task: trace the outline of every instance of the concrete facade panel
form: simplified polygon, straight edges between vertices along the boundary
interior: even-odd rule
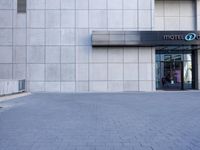
[[[148,63],[140,63],[139,66],[139,80],[143,80],[141,81],[146,80],[151,81],[152,79],[152,64]]]
[[[89,82],[81,81],[80,82],[76,82],[76,92],[89,92]]]
[[[12,10],[0,10],[0,21],[1,19],[0,24],[0,28],[4,27],[5,28],[12,28],[12,14],[13,16],[12,12],[13,14]]]
[[[89,0],[89,9],[107,9],[107,0]]]
[[[104,81],[108,79],[108,74],[107,70],[108,68],[107,64],[103,64],[103,63],[101,64],[90,64],[90,69],[89,67],[90,75],[89,73],[90,79],[90,80],[101,81],[103,80]]]
[[[85,1],[81,0],[76,0],[76,9],[88,9],[89,7],[89,0],[83,0]]]
[[[44,81],[45,77],[45,68],[44,64],[28,64],[27,67],[27,79],[31,81]]]
[[[138,64],[126,63],[128,64],[124,64],[124,80],[133,80],[137,81],[139,78],[138,77],[138,73],[139,67],[138,69]]]
[[[13,5],[12,0],[1,0],[0,3],[0,9],[12,9],[13,7],[12,8]]]
[[[61,0],[61,9],[75,9],[75,5],[76,1],[72,0],[66,0],[68,1],[64,0]]]
[[[14,29],[13,34],[13,45],[17,45],[19,46],[22,45],[20,46],[26,45],[26,29]]]
[[[45,26],[45,11],[43,10],[28,10],[27,13],[27,26],[31,28],[44,28]]]
[[[46,28],[59,28],[61,23],[59,22],[61,22],[60,15],[61,12],[58,10],[46,10],[45,14],[46,12],[46,18],[45,22],[46,24]]]
[[[27,32],[27,44],[30,45],[44,45],[45,43],[45,30],[43,29],[28,29]]]
[[[123,16],[122,18],[123,15],[122,10],[109,10],[108,13],[108,28],[111,29],[122,28],[123,24],[123,18],[122,20]]]
[[[123,81],[108,81],[108,92],[118,92],[123,91],[124,87],[123,86]]]
[[[14,64],[13,67],[13,78],[16,79],[25,79],[26,77],[26,64]]]
[[[87,46],[77,46],[76,49],[76,63],[88,63],[89,61],[89,47]]]
[[[12,64],[0,64],[0,79],[12,79],[12,72],[13,74],[12,68]]]
[[[76,88],[75,82],[61,82],[61,92],[66,92],[71,93],[75,92]]]
[[[75,30],[73,29],[62,29],[61,32],[61,45],[75,45]]]
[[[15,46],[13,49],[13,63],[26,63],[27,56],[26,53],[26,46]],[[12,55],[9,56],[12,57]]]
[[[105,81],[94,81],[89,83],[91,84],[89,85],[90,87],[90,91],[93,92],[107,92],[108,88],[108,83]]]
[[[123,59],[123,55],[124,53],[123,48],[109,48],[108,51],[108,62],[111,63],[123,63],[124,57]]]
[[[108,79],[109,81],[116,80],[123,80],[123,64],[110,64],[112,63],[108,64]]]
[[[35,0],[28,0],[27,3],[27,8],[30,9],[45,9],[45,0],[39,0],[41,1]]]
[[[139,5],[139,9],[151,9],[152,7],[151,2],[152,4],[152,0],[140,0],[138,1]]]
[[[6,63],[12,63],[13,62],[12,55],[12,47],[10,46],[1,46],[0,49],[0,63],[3,63],[1,64]]]
[[[139,91],[139,81],[124,81],[124,91]]]
[[[60,48],[59,46],[47,46],[45,52],[46,52],[45,57],[46,55],[45,60],[46,58],[45,62],[48,63],[60,63],[61,59]]]
[[[26,28],[27,18],[26,14],[16,14],[14,11],[13,13],[13,26],[17,28]]]
[[[60,86],[61,88],[60,83],[61,82],[46,82],[45,85],[45,91],[48,92],[60,92]]]
[[[12,38],[13,32],[12,34],[12,29],[5,29],[1,28],[3,29],[0,28],[0,45],[12,45],[12,40],[13,42]]]
[[[87,10],[77,10],[76,13],[76,27],[79,28],[88,28],[89,22],[89,18],[88,14],[89,16],[89,11]],[[81,1],[83,0],[78,0]]]
[[[16,1],[6,0],[0,0],[0,7],[0,39],[0,78],[16,78],[27,77],[27,89],[30,91],[70,92],[107,92],[130,91],[155,91],[155,49],[150,47],[91,47],[91,40],[92,31],[132,31],[145,30],[149,31],[154,30],[195,30],[196,15],[194,12],[195,5],[189,0],[180,1],[180,0],[171,1],[161,0],[80,0],[27,0],[27,13],[17,13],[16,6]],[[197,29],[200,30],[200,9],[197,9]],[[117,41],[126,37],[122,35],[121,38],[111,37]],[[200,8],[200,4],[197,0],[197,7]]]
[[[27,83],[28,87],[28,91],[37,92],[44,92],[45,90],[45,83],[43,82],[29,82]]]
[[[47,0],[46,3],[46,9],[60,9],[61,7],[61,1],[59,0]]]
[[[88,81],[89,79],[89,74],[88,70],[89,68],[88,64],[77,64],[76,67],[76,81]]]
[[[44,54],[45,56],[44,50],[45,52],[45,47],[43,46],[28,46],[27,49],[27,63],[44,63]]]
[[[75,46],[62,46],[61,49],[61,63],[75,63],[75,57],[76,59],[75,55],[76,51]]]
[[[60,69],[60,65],[58,64],[46,64],[45,71],[45,78],[47,82],[49,81],[53,82],[58,81],[60,81],[60,75],[61,77],[60,73],[61,73]]]
[[[108,9],[122,9],[123,5],[123,0],[108,0]]]
[[[92,28],[107,28],[107,11],[105,10],[90,10],[89,13],[89,27]],[[99,1],[103,1],[105,0],[101,0]]]
[[[138,58],[139,54],[138,56],[139,51],[137,50],[140,48],[124,48],[124,62],[127,63],[137,63],[139,60],[139,56]]]
[[[75,72],[76,72],[75,64],[61,64],[61,81],[75,81],[75,76],[76,78],[75,74],[76,76]]]
[[[46,29],[46,38],[45,36],[46,41],[46,45],[60,45],[61,42],[60,37],[61,37],[60,33],[60,29]]]
[[[74,28],[75,26],[75,20],[76,16],[75,18],[76,13],[75,15],[75,10],[62,10],[61,13],[61,27],[66,28]]]
[[[124,28],[126,28],[136,30],[138,26],[138,14],[137,10],[124,10],[123,15],[123,24]]]
[[[139,91],[153,91],[152,82],[150,81],[139,81]]]
[[[124,10],[131,9],[137,9],[138,7],[138,0],[124,0],[123,2],[123,6]]]

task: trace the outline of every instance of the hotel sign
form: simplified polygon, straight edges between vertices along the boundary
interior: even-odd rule
[[[200,45],[200,31],[93,31],[92,38],[92,45],[95,46],[136,46],[134,47],[141,46],[196,46]]]
[[[200,35],[192,32],[187,34],[185,35],[186,34],[179,35],[181,34],[177,35],[164,35],[163,39],[166,40],[183,40],[187,41],[200,40]]]

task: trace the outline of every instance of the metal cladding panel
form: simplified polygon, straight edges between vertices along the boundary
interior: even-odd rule
[[[145,46],[173,46],[171,45],[176,46],[174,45],[181,46],[191,46],[191,45],[195,46],[200,45],[200,31],[94,31],[92,35],[92,46]]]

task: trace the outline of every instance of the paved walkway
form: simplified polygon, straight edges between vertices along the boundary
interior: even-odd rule
[[[7,101],[0,102],[0,117],[0,149],[3,150],[200,150],[200,92],[159,92],[157,93],[130,93],[108,94],[35,94]]]

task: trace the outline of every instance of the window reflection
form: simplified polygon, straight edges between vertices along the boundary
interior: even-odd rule
[[[192,52],[190,51],[163,51],[163,54],[162,52],[158,50],[158,51],[156,54],[156,85],[157,89],[192,89]]]

